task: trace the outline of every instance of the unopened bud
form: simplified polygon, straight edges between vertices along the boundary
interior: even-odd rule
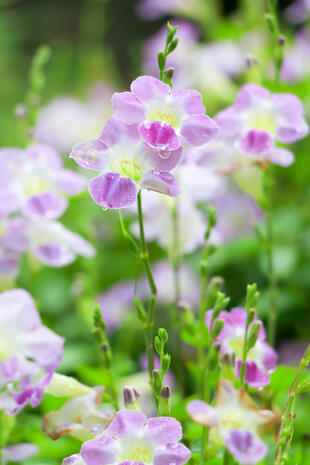
[[[234,367],[235,365],[235,352],[234,352],[230,351],[232,352],[227,352],[222,355],[220,359],[220,363],[224,365],[226,365],[230,367]]]
[[[165,328],[159,328],[158,333],[158,335],[162,341],[163,344],[166,344],[168,340],[168,334]]]
[[[246,67],[249,68],[251,68],[258,65],[258,61],[256,57],[250,53],[247,53],[245,56]]]
[[[261,323],[260,321],[256,321],[252,324],[251,328],[250,333],[248,340],[248,345],[247,349],[249,350],[253,347],[255,346],[258,336],[261,327]]]
[[[155,349],[158,355],[161,355],[163,351],[162,344],[162,343],[159,337],[157,336],[155,336],[154,343]]]
[[[169,67],[165,69],[164,74],[167,79],[172,80],[172,79],[174,75],[175,69],[173,67]]]
[[[223,327],[224,323],[225,322],[221,319],[219,319],[215,322],[214,327],[212,333],[212,338],[215,339],[220,333]]]
[[[167,385],[163,387],[160,393],[160,396],[165,399],[169,399],[171,396],[171,391],[170,386]]]
[[[124,404],[126,408],[130,408],[137,402],[141,395],[140,394],[134,387],[129,386],[125,386],[123,390],[123,394]]]
[[[286,39],[284,35],[282,34],[280,34],[278,38],[278,42],[277,40],[278,45],[282,47],[283,46],[286,44]]]
[[[154,369],[152,373],[152,382],[154,389],[155,394],[158,396],[161,390],[161,379],[159,370]]]
[[[247,316],[247,324],[250,325],[254,320],[256,316],[256,312],[254,308],[251,308],[248,313]]]
[[[169,354],[165,354],[162,359],[162,369],[164,373],[168,371],[170,365],[171,357]]]

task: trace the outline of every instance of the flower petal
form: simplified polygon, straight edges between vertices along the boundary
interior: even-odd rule
[[[78,174],[73,171],[68,169],[65,169],[58,172],[55,178],[55,182],[59,190],[64,193],[68,195],[72,196],[76,195],[86,189],[87,181],[85,177]]]
[[[165,447],[161,447],[156,450],[153,457],[153,465],[182,465],[188,462],[191,456],[190,450],[181,443],[175,444],[167,444]]]
[[[152,149],[149,150],[146,155],[151,164],[153,168],[163,171],[169,171],[175,167],[179,162],[181,158],[182,154],[182,148],[180,148],[171,152],[163,151],[156,151]]]
[[[184,107],[187,114],[196,115],[205,113],[205,108],[203,104],[201,95],[198,91],[190,89],[184,90],[171,90],[171,94],[176,100],[181,101]]]
[[[138,123],[132,123],[130,124],[119,119],[114,115],[108,120],[99,138],[106,146],[110,148],[119,143],[124,138],[127,142],[129,138],[134,141],[138,142],[140,138],[138,130]]]
[[[265,369],[270,372],[275,370],[277,362],[278,357],[277,353],[268,343],[264,342],[260,345],[261,354],[262,358],[262,363]]]
[[[289,150],[282,148],[275,148],[274,150],[270,151],[267,155],[268,160],[272,161],[271,162],[283,167],[287,167],[291,165],[294,162],[295,158],[293,153]]]
[[[172,151],[177,150],[180,146],[179,138],[174,130],[171,125],[158,121],[148,121],[139,126],[139,132],[142,139],[150,146],[158,150],[167,151]]]
[[[141,187],[150,190],[171,196],[172,197],[176,197],[180,194],[180,189],[177,181],[174,176],[170,173],[166,171],[149,170],[144,176],[141,182]]]
[[[150,439],[150,441],[154,441],[158,444],[163,445],[170,443],[176,443],[181,440],[182,436],[182,427],[179,421],[174,418],[170,417],[158,417],[156,418],[151,418],[147,420],[146,425],[144,429],[144,437]]]
[[[123,410],[118,411],[115,417],[109,427],[105,432],[105,434],[118,438],[128,435],[136,435],[140,432],[144,425],[146,420],[146,416],[142,412],[130,410],[123,409]]]
[[[126,207],[136,201],[137,190],[135,184],[131,179],[121,177],[118,173],[110,172],[89,180],[89,190],[90,194],[96,203],[104,208],[117,209]]]
[[[63,214],[66,209],[68,205],[68,201],[64,198],[49,192],[47,192],[42,194],[34,196],[28,199],[27,203],[23,206],[22,211],[25,216],[33,220],[46,219],[55,219],[59,217]]]
[[[193,115],[187,117],[182,121],[181,134],[189,144],[196,146],[200,146],[209,141],[217,135],[219,131],[219,128],[215,122],[211,118],[206,115]]]
[[[81,458],[85,461],[86,465],[109,465],[117,463],[117,441],[106,435],[101,435],[92,440],[86,442],[82,445],[81,452]]]
[[[145,106],[134,94],[130,92],[125,92],[119,93],[115,92],[112,97],[112,103],[114,110],[116,116],[122,121],[129,123],[139,122],[144,120],[145,114]]]
[[[268,385],[270,381],[270,377],[268,373],[259,368],[255,361],[251,360],[247,360],[246,364],[245,377],[245,382],[251,387],[255,389],[260,389]],[[240,375],[242,363],[241,359],[236,360],[236,375],[240,380]]]
[[[70,157],[74,159],[78,164],[84,168],[96,170],[100,171],[104,169],[107,159],[107,147],[101,140],[97,138],[98,139],[91,139],[81,143],[75,145],[72,150]]]
[[[166,96],[170,93],[170,86],[157,79],[152,76],[141,76],[132,82],[131,87],[132,92],[137,98],[143,102],[148,102],[154,99],[161,99]]]
[[[239,462],[244,465],[251,465],[261,461],[265,456],[267,452],[267,446],[263,443],[259,437],[245,430],[237,430],[231,429],[226,432],[223,436],[226,446],[229,451],[235,458]]]
[[[206,402],[199,400],[195,400],[190,402],[189,402],[186,408],[187,412],[194,422],[200,424],[204,426],[213,427],[219,426],[219,419],[218,414],[215,408],[210,406]]]
[[[271,149],[274,145],[274,141],[270,134],[264,131],[250,130],[245,135],[241,137],[240,142],[241,149],[248,154],[255,155],[259,155]]]

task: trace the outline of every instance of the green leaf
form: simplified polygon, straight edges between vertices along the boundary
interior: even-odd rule
[[[290,388],[292,384],[297,373],[297,369],[298,368],[279,365],[275,371],[271,376],[270,388],[278,392],[283,391],[288,391]],[[305,373],[302,378],[305,378],[307,375],[307,373]]]

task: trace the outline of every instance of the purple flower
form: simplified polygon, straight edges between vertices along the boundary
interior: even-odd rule
[[[70,156],[82,167],[102,172],[99,176],[89,181],[89,192],[95,202],[104,208],[118,209],[126,207],[136,201],[137,188],[144,188],[175,197],[179,194],[179,188],[175,179],[169,171],[178,163],[181,155],[181,149],[175,151],[171,154],[165,151],[159,153],[153,149],[141,140],[137,123],[125,123],[113,116],[108,121],[99,138],[90,140],[74,146]]]
[[[256,344],[248,353],[245,376],[245,382],[254,388],[259,389],[268,385],[270,381],[270,374],[276,367],[277,359],[277,355],[273,348],[266,342],[266,335],[264,327],[261,326]],[[236,357],[236,375],[240,379],[240,371],[242,364],[243,345],[246,323],[247,313],[245,309],[237,307],[228,312],[223,310],[218,316],[224,321],[224,325],[219,335],[214,341],[221,343],[221,353],[234,353]],[[210,327],[213,310],[206,311],[206,325]],[[256,317],[254,321],[259,321]]]
[[[175,465],[183,465],[190,459],[190,451],[183,445],[179,442],[182,436],[182,428],[179,422],[175,419],[171,417],[163,417],[151,418],[147,420],[145,415],[141,412],[129,410],[120,410],[116,415],[110,426],[105,432],[94,439],[86,442],[82,445],[80,456],[83,461],[78,463],[79,457],[74,457],[75,462],[64,460],[63,465],[73,463],[91,465],[96,465],[106,463],[110,465],[169,465],[172,463]]]
[[[243,86],[239,92],[236,99],[235,104],[220,112],[215,119],[221,130],[221,137],[234,138],[237,148],[253,159],[254,162],[264,164],[269,161],[284,166],[288,166],[294,161],[294,157],[292,153],[286,149],[276,147],[274,142],[278,141],[282,143],[292,143],[304,137],[308,134],[308,126],[303,117],[303,110],[301,101],[295,95],[287,93],[278,93],[272,94],[265,88],[256,84],[251,83]]]
[[[27,217],[33,219],[55,219],[62,215],[67,208],[68,202],[64,195],[76,195],[85,189],[86,185],[86,179],[72,171],[64,168],[61,159],[55,150],[47,145],[39,144],[32,146],[25,150],[12,148],[8,148],[0,150],[0,167],[1,171],[0,196],[0,214],[7,214],[15,212],[19,210]]]
[[[93,257],[95,253],[94,249],[85,239],[65,228],[60,222],[44,220],[38,221],[31,221],[20,217],[16,217],[8,221],[1,239],[2,244],[6,253],[16,257],[25,252],[30,252],[33,256],[46,265],[54,267],[62,267],[70,264],[76,259],[76,255],[80,255],[89,258]]]
[[[172,152],[181,148],[183,141],[195,146],[202,145],[216,136],[218,128],[214,121],[205,114],[205,108],[202,102],[201,95],[196,90],[171,90],[168,85],[151,76],[139,76],[131,85],[131,92],[115,93],[112,98],[112,102],[116,116],[126,123],[138,123],[139,134],[146,144],[160,152],[165,151]]]
[[[239,463],[246,465],[255,464],[263,459],[267,452],[267,447],[261,440],[259,436],[263,428],[274,423],[278,422],[279,418],[274,412],[267,410],[258,410],[255,404],[244,390],[236,390],[228,380],[222,379],[219,384],[216,393],[215,406],[213,407],[200,400],[191,401],[187,406],[186,410],[194,422],[218,430],[226,447]]]
[[[41,401],[45,387],[49,385],[52,377],[62,358],[64,339],[60,337],[42,324],[33,299],[27,292],[21,289],[14,289],[0,294],[0,392],[0,410],[4,408],[9,415],[19,413],[28,403],[35,408]]]
[[[42,429],[45,434],[55,440],[68,433],[82,441],[87,440],[104,431],[108,426],[112,420],[114,413],[113,408],[99,409],[104,389],[101,385],[92,389],[87,394],[69,399],[60,410],[49,412],[43,417]]]

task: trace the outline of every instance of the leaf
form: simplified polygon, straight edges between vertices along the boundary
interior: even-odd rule
[[[278,392],[283,391],[288,391],[292,384],[297,373],[297,368],[287,366],[279,365],[275,371],[271,376],[270,388]],[[305,373],[302,377],[303,379],[308,375]]]

